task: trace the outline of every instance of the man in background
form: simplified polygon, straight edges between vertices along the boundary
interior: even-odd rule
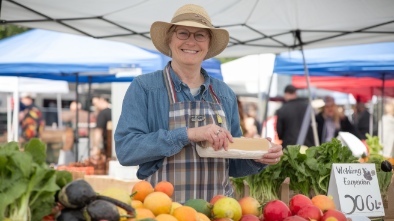
[[[296,92],[297,88],[292,85],[286,85],[284,92],[284,99],[285,101],[281,108],[277,110],[276,114],[277,118],[276,128],[278,136],[282,141],[282,147],[285,148],[289,145],[295,145],[299,144],[309,146],[307,147],[313,146],[313,137],[312,130],[310,124],[310,114],[306,114],[309,104],[308,99],[304,98],[299,98]],[[306,121],[304,124],[304,130],[302,127],[304,119]]]
[[[356,130],[359,135],[359,138],[363,140],[367,139],[366,134],[368,134],[372,136],[377,134],[376,124],[375,119],[372,118],[374,128],[373,126],[372,135],[370,132],[370,125],[371,115],[367,109],[364,102],[360,101],[358,101],[356,105],[356,110],[352,117],[353,117],[353,123]]]
[[[93,155],[97,155],[101,153],[105,154],[108,159],[109,157],[110,159],[112,150],[109,150],[108,144],[107,143],[109,138],[107,134],[107,125],[112,119],[111,113],[112,115],[112,113],[110,104],[108,99],[104,97],[98,97],[95,101],[95,109],[97,109],[98,113],[96,120],[96,128],[94,129],[93,136]]]

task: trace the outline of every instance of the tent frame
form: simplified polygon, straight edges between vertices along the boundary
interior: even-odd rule
[[[256,47],[277,48],[285,50],[287,49],[294,50],[302,48],[304,46],[345,36],[357,33],[358,34],[374,34],[393,35],[394,31],[382,31],[370,30],[394,23],[394,20],[378,23],[350,31],[340,30],[322,30],[300,29],[296,29],[270,35],[262,32],[252,27],[246,23],[231,24],[219,26],[214,26],[217,28],[235,28],[240,27],[245,28],[258,35],[258,37],[247,40],[242,40],[233,36],[230,36],[230,41],[228,47],[233,47],[238,45]],[[14,0],[4,0],[4,1],[23,8],[36,15],[43,17],[45,19],[9,20],[0,20],[0,25],[27,23],[46,23],[50,22],[59,24],[75,31],[83,35],[98,39],[108,39],[117,37],[134,36],[139,36],[150,40],[149,30],[143,32],[139,32],[126,27],[112,20],[105,18],[111,15],[111,13],[99,16],[74,17],[64,18],[53,18],[35,10]],[[92,35],[76,27],[66,23],[68,21],[83,21],[86,20],[97,20],[114,26],[126,32],[122,34],[102,35]],[[280,37],[287,35],[295,36],[302,33],[332,33],[332,35],[323,37],[318,37],[308,41],[296,43],[296,41],[292,44],[287,44],[280,40]],[[259,41],[269,39],[276,43],[277,45],[256,44],[255,42]]]

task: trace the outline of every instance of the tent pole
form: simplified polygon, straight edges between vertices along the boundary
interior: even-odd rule
[[[382,118],[384,114],[385,95],[385,73],[383,73],[382,76],[382,87],[381,91],[382,95],[380,96],[382,96],[381,107],[380,116],[378,116],[378,119],[382,119]],[[381,128],[380,128],[382,132],[381,136],[380,141],[383,141],[384,137],[383,136],[383,120],[380,122],[382,122],[381,124]]]
[[[90,138],[91,140],[90,131],[90,117],[91,113],[90,109],[91,101],[91,88],[92,80],[92,76],[88,76],[88,93],[87,95],[88,105],[89,103],[88,108],[88,146],[87,144],[88,148],[88,156],[90,159],[90,148],[91,150],[90,143]]]
[[[62,109],[61,96],[60,94],[57,94],[57,108],[58,112],[57,110],[58,116],[58,127],[59,129],[63,129],[62,113]]]
[[[12,140],[13,136],[12,129],[12,99],[10,95],[7,95],[7,142],[13,141]]]
[[[369,122],[369,133],[372,137],[373,135],[373,129],[375,125],[374,124],[373,118],[374,112],[374,107],[373,109],[374,105],[371,97],[370,105],[368,111],[370,113]],[[370,88],[371,92],[369,93],[373,94],[373,87]]]
[[[309,104],[313,110],[312,104],[311,91],[310,80],[309,75],[309,71],[306,62],[303,48],[303,44],[301,38],[301,34],[300,30],[296,30],[295,33],[295,35],[299,42],[302,55],[304,70],[305,75],[307,84],[308,91],[307,89],[308,94]],[[319,142],[317,131],[317,127],[316,122],[315,115],[314,111],[311,111],[311,119],[315,145],[318,146],[320,145]]]
[[[262,125],[266,125],[266,127],[264,131],[264,137],[268,137],[267,136],[268,131],[266,122],[268,114],[268,108],[270,99],[270,95],[274,73],[272,73],[270,79],[268,87],[268,91],[266,95],[266,101],[264,109],[264,114],[262,122]],[[273,137],[272,139],[274,139]]]
[[[19,87],[19,77],[16,78],[16,83],[15,87],[17,91],[14,91],[14,107],[13,124],[13,141],[19,142],[19,120],[20,104]]]
[[[79,118],[78,114],[79,110],[78,111],[79,95],[78,91],[79,81],[79,73],[76,73],[76,89],[75,87],[76,95],[76,106],[77,104],[76,113],[76,120],[74,134],[75,158],[75,162],[78,162],[79,160],[79,152],[79,135],[78,118]]]

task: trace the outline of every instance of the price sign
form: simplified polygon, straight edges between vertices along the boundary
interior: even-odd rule
[[[376,171],[375,164],[361,163],[355,163],[353,164],[333,164],[332,166],[330,179],[329,183],[328,194],[332,196],[337,208],[348,216],[354,216],[381,217],[385,215],[383,203],[380,192]]]

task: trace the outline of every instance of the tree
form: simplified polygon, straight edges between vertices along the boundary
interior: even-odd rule
[[[2,39],[15,35],[22,33],[31,29],[25,27],[14,25],[8,24],[6,25],[0,25],[0,39]]]

